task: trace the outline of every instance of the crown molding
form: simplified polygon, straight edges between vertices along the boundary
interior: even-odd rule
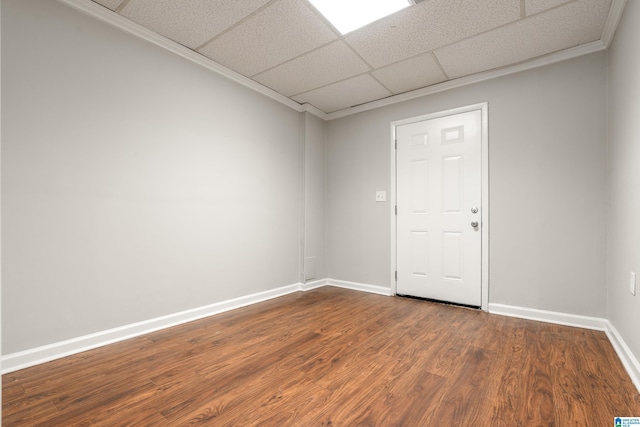
[[[601,39],[606,48],[608,49],[613,41],[615,34],[623,13],[627,0],[613,0],[610,9],[603,31],[602,37]]]
[[[284,105],[298,112],[303,112],[307,111],[326,120],[326,114],[314,107],[310,108],[302,105],[279,93],[219,64],[212,60],[190,49],[152,31],[90,0],[58,0],[59,2],[101,21],[109,24],[119,29],[167,50],[208,69],[222,76]]]
[[[393,96],[354,107],[329,113],[327,120],[332,120],[410,100],[461,87],[532,69],[545,66],[599,51],[606,50],[606,46],[600,40],[593,42],[553,53],[531,60],[516,64],[447,81],[420,89]]]
[[[106,23],[167,50],[208,69],[220,75],[284,105],[298,112],[308,112],[324,120],[328,121],[418,98],[516,73],[552,64],[607,49],[612,41],[627,0],[613,0],[601,40],[553,53],[528,61],[456,79],[353,107],[329,113],[324,112],[310,104],[300,104],[261,84],[225,67],[210,59],[192,50],[127,19],[116,13],[90,0],[58,0],[59,2]]]
[[[316,116],[321,119],[325,120],[325,121],[329,120],[329,115],[326,113],[320,110],[311,104],[305,103],[306,104],[302,104],[301,109],[302,107],[302,112],[308,112]]]

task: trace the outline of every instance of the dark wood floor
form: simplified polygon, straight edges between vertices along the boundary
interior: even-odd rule
[[[88,426],[174,426],[206,424],[224,426],[612,426],[614,416],[640,416],[640,398],[604,333],[487,314],[479,311],[395,297],[386,297],[328,287],[305,293],[298,293],[12,373],[3,376],[3,426]]]

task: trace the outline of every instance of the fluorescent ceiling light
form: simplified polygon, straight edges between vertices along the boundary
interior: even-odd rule
[[[410,5],[410,0],[308,0],[343,34],[345,34],[398,11]]]

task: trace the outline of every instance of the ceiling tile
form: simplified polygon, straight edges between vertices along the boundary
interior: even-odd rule
[[[392,95],[367,73],[350,79],[304,93],[294,97],[294,100],[301,103],[308,103],[327,113],[333,112],[353,106],[383,98]]]
[[[120,13],[131,20],[192,49],[196,48],[266,4],[269,0],[163,0],[131,0]]]
[[[335,42],[276,67],[254,77],[255,80],[277,91],[286,96],[290,96],[304,92],[369,71],[369,66],[363,61],[342,41]]]
[[[93,0],[94,2],[106,7],[112,10],[114,10],[125,0]]]
[[[395,94],[403,93],[412,90],[432,85],[446,80],[446,77],[436,62],[432,54],[428,53],[387,66],[371,72],[379,81]]]
[[[299,102],[308,102],[327,112],[331,112],[439,83],[448,80],[533,59],[540,56],[600,39],[613,0],[426,0],[366,26],[343,37],[305,0],[92,0],[124,16],[155,32],[195,50],[222,65]]]
[[[402,10],[397,13],[354,32],[346,36],[346,41],[375,69],[431,50],[520,19],[520,0],[472,0],[462,1],[440,0],[429,0]]]
[[[569,2],[573,0],[525,0],[525,12],[527,16],[539,13],[551,8],[552,8]]]
[[[518,22],[435,51],[436,56],[450,78],[455,78],[519,62],[600,39],[610,6],[611,0],[578,0],[561,7],[536,15]]]
[[[217,62],[246,76],[252,76],[325,44],[337,38],[335,32],[300,0],[280,0],[246,20],[240,25],[227,32],[200,50],[201,53]]]

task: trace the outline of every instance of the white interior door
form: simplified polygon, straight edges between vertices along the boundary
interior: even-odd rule
[[[397,216],[397,294],[414,296],[474,306],[481,306],[482,226],[481,204],[482,198],[481,168],[482,114],[480,109],[468,112],[402,125],[396,127],[397,150],[396,154]]]

